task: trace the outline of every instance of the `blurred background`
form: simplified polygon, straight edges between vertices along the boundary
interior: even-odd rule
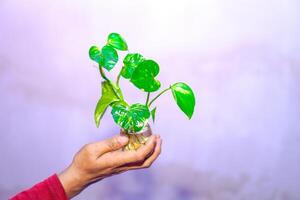
[[[100,78],[96,65],[88,58],[88,50],[91,45],[103,46],[109,32],[119,32],[126,40],[131,52],[139,52],[146,57],[155,59],[160,65],[161,71],[158,77],[164,87],[178,81],[185,81],[194,89],[197,99],[194,117],[189,121],[177,107],[170,92],[158,100],[156,122],[152,127],[164,139],[163,152],[151,169],[130,172],[104,180],[88,188],[74,199],[79,200],[139,200],[178,200],[277,199],[300,199],[300,57],[300,2],[296,0],[132,0],[115,1],[89,0],[84,1],[68,0],[0,0],[0,159],[0,198],[5,199],[63,169],[70,163],[74,154],[85,143],[101,140],[119,133],[119,128],[114,123],[108,111],[99,129],[94,126],[93,113],[100,94]],[[130,103],[145,102],[146,95],[137,90],[123,78],[121,85]],[[120,63],[108,76],[114,78],[121,67]],[[126,54],[120,53],[121,60]]]

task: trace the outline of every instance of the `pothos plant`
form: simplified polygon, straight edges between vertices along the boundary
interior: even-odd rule
[[[115,82],[110,79],[106,76],[105,71],[110,71],[115,67],[119,59],[118,51],[128,51],[128,45],[121,35],[117,33],[109,33],[106,44],[101,48],[94,46],[90,47],[89,52],[89,57],[98,64],[100,74],[103,79],[102,84],[102,93],[95,110],[94,115],[94,119],[97,127],[99,127],[101,119],[108,107],[111,107],[111,113],[114,120],[122,129],[124,133],[128,135],[133,140],[133,144],[138,144],[128,149],[135,149],[139,147],[139,144],[145,142],[145,138],[143,136],[134,140],[134,136],[136,137],[140,133],[148,126],[148,121],[151,116],[154,123],[156,112],[156,108],[154,104],[159,97],[168,91],[172,92],[175,102],[187,117],[191,119],[194,111],[195,103],[195,97],[193,91],[186,83],[180,82],[175,83],[163,89],[152,98],[151,99],[152,93],[156,92],[161,88],[161,84],[157,77],[159,73],[159,66],[156,61],[147,58],[138,53],[127,53],[123,60],[123,64],[117,77]],[[120,79],[122,78],[127,79],[136,87],[143,92],[145,92],[146,99],[145,103],[138,103],[130,104],[125,100],[120,87]]]

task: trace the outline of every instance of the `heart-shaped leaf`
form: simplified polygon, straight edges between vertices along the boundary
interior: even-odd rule
[[[94,114],[94,116],[95,122],[97,127],[99,127],[100,122],[108,106],[115,102],[120,101],[120,100],[116,95],[112,87],[113,87],[109,82],[105,81],[106,82],[102,82],[102,95],[100,99],[97,104]]]
[[[144,59],[142,55],[137,53],[133,53],[135,54],[127,54],[123,61],[124,66],[122,68],[121,74],[124,78],[129,79],[133,76],[132,75],[139,63],[141,63]]]
[[[131,106],[127,106],[120,104],[115,104],[112,109],[111,113],[115,122],[119,125],[124,129],[130,132],[137,132],[143,129],[147,123],[150,116],[150,112],[148,107],[142,104],[132,104]]]
[[[103,47],[101,51],[101,55],[102,59],[101,59],[99,64],[103,67],[109,71],[115,66],[118,61],[118,54],[116,50],[110,46],[107,46],[107,45]]]
[[[100,63],[102,59],[101,52],[97,46],[92,46],[89,50],[89,56],[90,58],[98,63]]]
[[[159,66],[155,61],[151,60],[145,60],[138,64],[138,65],[134,71],[131,78],[131,82],[137,87],[147,92],[152,92],[156,91],[160,88],[160,84],[161,85],[159,81],[155,79],[159,72]]]
[[[128,50],[128,47],[126,42],[122,37],[120,34],[116,33],[110,33],[108,37],[107,44],[119,50],[125,51]]]
[[[180,82],[178,83],[176,83],[171,86],[172,93],[175,100],[180,109],[184,112],[189,119],[191,119],[192,116],[194,111],[195,103],[195,98],[194,94],[192,90],[187,84]]]

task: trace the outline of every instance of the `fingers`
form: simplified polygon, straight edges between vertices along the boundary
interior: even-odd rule
[[[117,151],[105,154],[99,159],[99,162],[103,162],[103,161],[109,164],[110,166],[115,168],[123,165],[132,163],[143,162],[154,150],[156,142],[156,136],[152,135],[153,136],[150,136],[146,144],[140,147],[138,150],[134,151]]]
[[[128,142],[128,138],[125,136],[118,135],[111,138],[107,139],[106,140],[94,143],[92,144],[94,145],[97,152],[97,155],[100,156],[108,152],[116,151],[117,150],[125,146]]]
[[[142,168],[149,168],[152,164],[158,157],[161,153],[161,151],[162,139],[160,138],[158,138],[157,141],[154,152],[153,153],[148,159],[146,159],[141,167]]]
[[[151,155],[151,156],[147,158],[144,162],[134,165],[127,165],[120,167],[116,169],[116,173],[121,173],[125,171],[144,168],[149,168],[158,157],[160,155],[161,151],[162,140],[159,136],[157,139],[156,145],[154,151]]]

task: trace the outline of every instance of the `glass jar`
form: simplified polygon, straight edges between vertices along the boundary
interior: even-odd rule
[[[129,132],[123,129],[121,129],[120,133],[121,135],[125,135],[129,138],[129,142],[128,143],[123,149],[124,150],[136,150],[147,142],[148,138],[152,135],[152,131],[150,126],[148,123],[141,131],[137,132]]]

